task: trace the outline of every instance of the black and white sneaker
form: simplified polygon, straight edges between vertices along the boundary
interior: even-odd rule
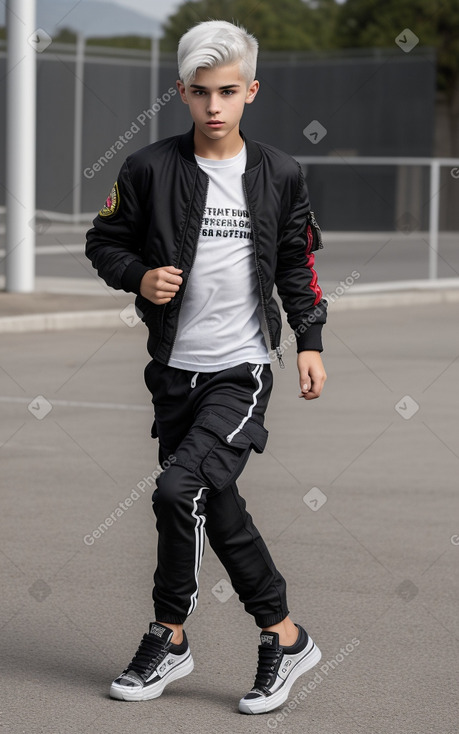
[[[296,624],[299,631],[298,639],[295,644],[289,647],[283,647],[279,645],[279,635],[274,632],[261,632],[257,673],[252,690],[239,701],[239,711],[248,714],[255,714],[268,712],[283,704],[288,697],[290,689],[297,678],[315,666],[321,660],[321,653],[319,649],[301,626]]]
[[[110,697],[121,700],[132,701],[149,700],[160,696],[167,685],[174,680],[185,676],[192,672],[194,665],[185,632],[183,634],[183,641],[179,646],[170,642],[173,634],[172,629],[153,621],[150,625],[149,633],[145,634],[134,657],[129,665],[119,677],[115,679],[110,688]]]

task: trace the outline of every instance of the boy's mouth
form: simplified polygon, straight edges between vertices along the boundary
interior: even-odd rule
[[[208,121],[206,124],[210,127],[217,127],[215,128],[222,126],[224,123],[222,121],[214,120],[212,121]]]

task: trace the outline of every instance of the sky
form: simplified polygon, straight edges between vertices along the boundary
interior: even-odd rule
[[[128,10],[132,10],[143,13],[143,14],[161,21],[165,21],[169,15],[173,13],[183,2],[183,0],[98,0],[104,2],[108,5],[112,5],[117,4]],[[5,4],[6,0],[0,0],[0,17],[3,23],[5,12]],[[74,5],[76,5],[86,0],[74,0]],[[68,5],[68,0],[64,3]]]
[[[182,0],[36,0],[36,23],[51,35],[55,34],[58,28],[67,27],[80,32],[87,36],[102,35],[122,35],[124,30],[127,34],[140,35],[157,34],[160,30],[161,24],[182,5]],[[5,0],[0,0],[0,27],[5,25]],[[15,6],[15,0],[11,0],[13,11]],[[150,23],[142,18],[152,19]]]
[[[121,5],[127,8],[132,8],[132,9],[157,18],[160,20],[164,20],[182,4],[183,0],[116,0],[117,4]],[[104,0],[104,2],[113,2],[113,0]],[[339,2],[343,2],[345,0],[339,0]]]
[[[116,3],[127,8],[131,8],[147,15],[152,15],[160,20],[164,20],[180,6],[183,2],[183,0],[116,0]],[[113,2],[113,0],[104,0],[104,2]],[[338,0],[340,3],[346,0]]]
[[[53,25],[61,18],[60,7],[64,10],[64,17],[68,17],[70,21],[74,22],[76,28],[87,35],[91,35],[88,31],[87,25],[91,26],[91,21],[97,28],[97,33],[103,35],[103,29],[113,25],[117,34],[119,23],[123,24],[123,20],[115,13],[111,17],[111,25],[109,19],[110,13],[110,7],[117,6],[125,11],[133,11],[153,19],[161,24],[183,4],[184,0],[97,0],[96,5],[99,9],[94,17],[84,12],[84,5],[91,5],[91,0],[36,0],[37,6],[41,8],[41,13],[37,13],[43,22]],[[5,24],[5,0],[0,0],[0,27]],[[130,32],[137,33],[139,24],[142,29],[141,19],[137,16],[131,20],[134,25]],[[100,8],[107,5],[107,16]],[[122,16],[125,23],[128,16]],[[85,23],[80,19],[85,18]],[[339,3],[346,0],[338,0]],[[79,19],[79,28],[77,18]]]
[[[161,21],[165,20],[172,13],[182,4],[183,0],[116,0],[116,4],[120,5],[128,9],[134,10],[155,18]],[[113,4],[113,0],[102,0],[105,2]]]

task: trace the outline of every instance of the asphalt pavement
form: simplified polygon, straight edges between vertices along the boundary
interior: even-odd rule
[[[149,438],[152,410],[142,376],[147,357],[145,326],[134,319],[129,295],[45,294],[36,297],[0,295],[3,318],[40,316],[42,325],[0,334],[0,457],[1,461],[0,564],[2,583],[0,654],[3,681],[0,730],[12,734],[149,734],[153,732],[195,734],[310,734],[452,734],[457,732],[459,659],[459,515],[458,476],[459,472],[457,290],[401,292],[337,297],[326,328],[324,361],[329,376],[321,399],[309,402],[299,400],[294,348],[286,349],[284,370],[273,364],[275,383],[266,423],[271,434],[264,455],[253,455],[239,483],[242,495],[287,582],[291,617],[306,627],[324,653],[320,664],[297,681],[285,706],[272,713],[251,718],[237,713],[238,700],[253,685],[259,632],[230,587],[225,571],[208,545],[201,570],[198,607],[185,625],[195,661],[194,673],[170,685],[160,699],[126,704],[108,699],[109,684],[130,660],[152,616],[151,592],[156,540],[151,495],[157,462],[156,443]],[[84,323],[44,322],[43,317],[73,312],[87,314]],[[92,314],[105,312],[99,326]]]

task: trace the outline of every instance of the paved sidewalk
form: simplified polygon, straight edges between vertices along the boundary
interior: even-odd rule
[[[296,682],[286,707],[264,716],[246,717],[237,713],[237,702],[253,683],[259,634],[230,587],[224,570],[208,546],[201,571],[198,608],[186,624],[196,666],[191,675],[170,685],[159,700],[134,704],[110,701],[107,686],[131,658],[152,615],[150,598],[156,539],[149,486],[157,461],[155,444],[148,437],[152,414],[142,374],[147,360],[145,326],[129,326],[120,319],[112,327],[0,335],[0,451],[2,486],[0,513],[0,569],[2,584],[0,655],[3,676],[0,730],[8,734],[152,734],[267,734],[272,730],[284,734],[452,734],[457,732],[459,659],[459,499],[457,491],[459,453],[457,303],[332,311],[325,334],[325,362],[329,378],[320,401],[298,401],[294,350],[285,353],[286,370],[274,366],[275,386],[267,418],[270,436],[264,456],[253,455],[239,485],[249,508],[287,580],[292,617],[305,625],[324,653],[319,665]],[[118,507],[123,510],[111,524],[107,521]]]
[[[6,317],[68,312],[92,310],[112,310],[119,304],[123,304],[134,300],[134,296],[124,294],[118,298],[111,295],[102,296],[98,295],[73,294],[40,292],[28,294],[0,292],[0,320]]]
[[[43,290],[28,294],[0,292],[0,334],[39,331],[50,331],[62,329],[116,327],[121,318],[131,320],[135,313],[133,307],[125,311],[126,307],[134,303],[135,295],[113,290],[97,282],[80,280],[76,283],[70,279],[46,279],[45,284],[39,283]]]
[[[135,295],[108,288],[100,278],[84,279],[48,277],[37,279],[37,292],[28,294],[10,293],[0,290],[0,334],[73,329],[118,328],[120,320],[131,326],[139,321],[134,308]],[[358,279],[349,277],[341,281],[321,281],[321,287],[333,311],[401,306],[459,302],[459,278],[444,278],[435,281],[423,280],[397,281],[382,283],[359,284]]]

